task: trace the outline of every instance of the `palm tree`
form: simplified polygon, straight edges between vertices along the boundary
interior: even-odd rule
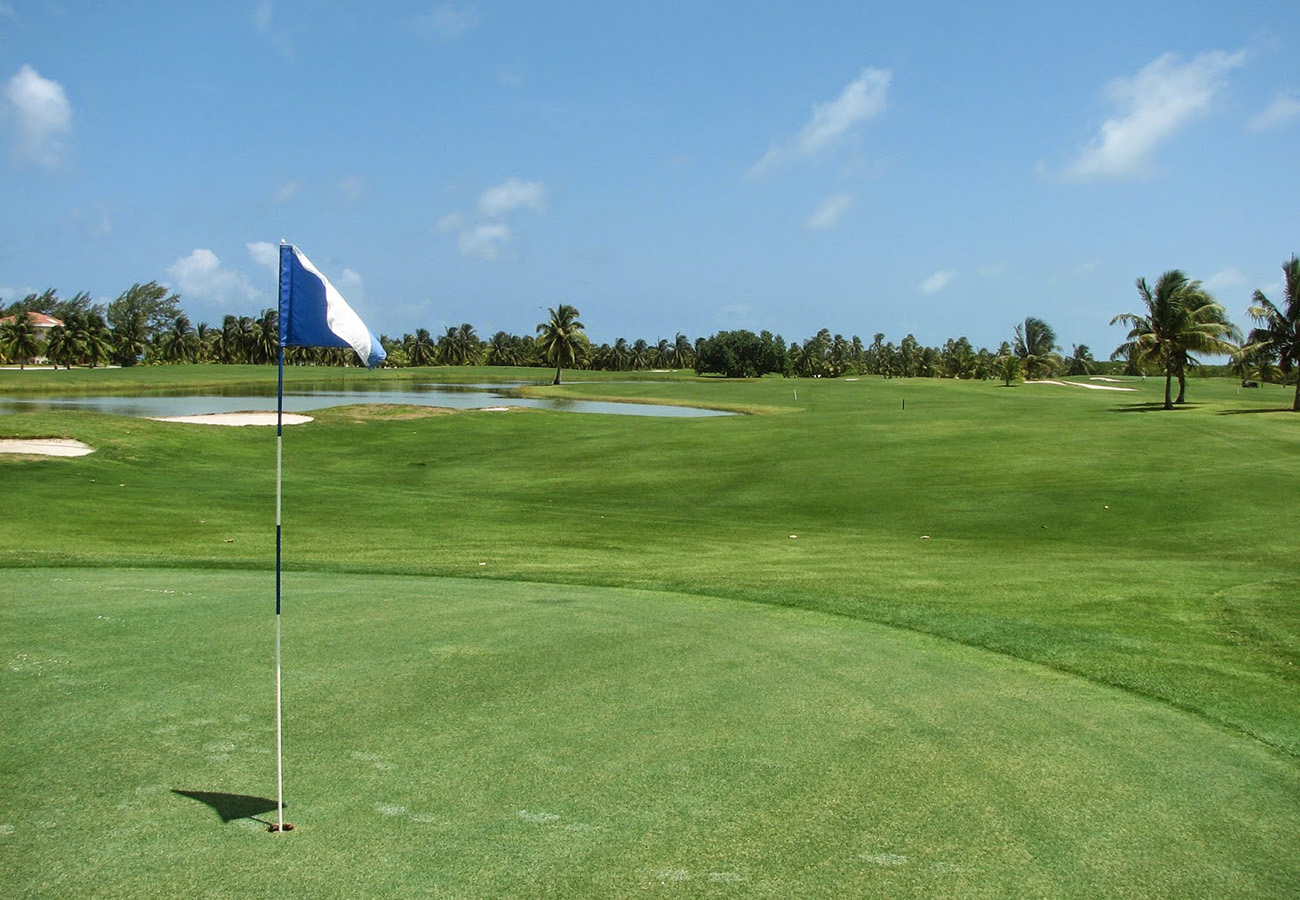
[[[41,354],[42,344],[37,338],[29,312],[23,311],[5,322],[0,328],[0,342],[3,346],[5,354],[11,359],[18,362],[20,369],[25,368],[25,364]]]
[[[195,362],[206,362],[210,361],[214,341],[216,333],[207,322],[200,322],[195,328],[195,335],[197,342],[195,357]]]
[[[1143,278],[1137,279],[1136,286],[1146,308],[1145,314],[1127,313],[1115,316],[1110,322],[1130,325],[1127,341],[1113,352],[1112,359],[1128,357],[1138,362],[1155,362],[1164,371],[1166,379],[1164,409],[1173,409],[1172,380],[1178,376],[1180,383],[1179,403],[1183,401],[1186,369],[1197,364],[1191,352],[1231,354],[1238,350],[1231,341],[1238,331],[1226,318],[1226,311],[1204,290],[1199,281],[1189,279],[1181,270],[1169,270],[1162,274],[1152,289]]]
[[[85,361],[92,369],[100,364],[106,364],[110,361],[115,350],[112,333],[102,314],[93,311],[85,317],[84,333],[79,335],[78,341],[81,346]]]
[[[54,365],[56,370],[61,363],[69,370],[77,355],[76,332],[65,323],[51,327],[48,333],[45,351],[50,362]]]
[[[1011,382],[1019,379],[1022,365],[1022,357],[1010,354],[1006,354],[996,357],[993,361],[993,370],[996,375],[1004,380],[1004,386],[1010,386]]]
[[[190,319],[183,314],[174,319],[171,329],[162,338],[161,356],[164,361],[174,363],[192,361],[196,354],[197,337],[191,325]]]
[[[1190,305],[1189,321],[1192,326],[1187,335],[1186,344],[1178,353],[1176,375],[1179,386],[1178,394],[1174,402],[1176,406],[1185,403],[1186,383],[1186,372],[1200,365],[1199,361],[1191,356],[1191,351],[1204,352],[1219,355],[1230,355],[1238,352],[1242,336],[1240,330],[1228,320],[1226,309],[1215,301],[1213,297],[1198,286],[1188,292],[1188,299]]]
[[[579,311],[571,305],[562,304],[557,308],[548,308],[549,320],[537,326],[538,348],[544,361],[556,367],[555,385],[561,384],[561,373],[564,366],[575,367],[585,355],[589,342],[583,330],[585,326],[578,319]]]
[[[1285,376],[1297,371],[1296,391],[1292,411],[1300,411],[1300,329],[1300,259],[1294,254],[1289,261],[1283,264],[1285,309],[1280,309],[1259,290],[1254,292],[1252,305],[1247,312],[1258,324],[1250,333],[1246,349],[1265,354],[1268,358],[1276,360],[1278,367]]]
[[[1090,348],[1085,344],[1075,344],[1071,354],[1065,361],[1067,375],[1076,376],[1093,374],[1096,370],[1096,363]]]
[[[1034,380],[1037,376],[1050,374],[1056,366],[1060,364],[1060,357],[1055,353],[1057,349],[1055,332],[1045,321],[1034,317],[1027,317],[1023,323],[1015,326],[1014,331],[1013,353],[1022,361],[1026,380]]]
[[[672,361],[671,368],[678,369],[690,368],[693,364],[695,354],[693,345],[684,333],[676,333],[671,356]]]

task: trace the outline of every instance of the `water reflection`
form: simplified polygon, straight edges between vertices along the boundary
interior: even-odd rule
[[[329,407],[361,403],[420,405],[464,409],[509,406],[574,412],[661,417],[704,417],[732,415],[723,411],[662,405],[521,397],[515,389],[520,385],[488,385],[413,384],[395,388],[390,385],[359,384],[343,390],[294,390],[284,392],[285,412],[302,413]],[[37,410],[73,409],[136,417],[193,415],[247,411],[275,411],[276,405],[275,390],[270,386],[265,392],[241,387],[235,395],[217,389],[189,392],[169,391],[165,394],[143,394],[127,396],[91,396],[0,399],[0,413]]]

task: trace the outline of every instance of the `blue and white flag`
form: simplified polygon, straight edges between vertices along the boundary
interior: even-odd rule
[[[378,340],[324,275],[294,246],[281,243],[280,249],[279,327],[280,346],[335,347],[352,347],[369,368],[374,368],[387,357]]]

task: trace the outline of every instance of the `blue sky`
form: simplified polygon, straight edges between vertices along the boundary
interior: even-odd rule
[[[168,283],[197,322],[274,306],[273,244],[285,238],[311,256],[376,332],[392,334],[472,323],[483,338],[500,329],[531,334],[548,306],[573,303],[597,342],[763,327],[799,341],[819,330],[939,344],[956,335],[993,348],[1028,314],[1047,319],[1065,347],[1084,342],[1102,357],[1123,339],[1111,316],[1138,307],[1134,279],[1177,267],[1206,282],[1241,325],[1253,289],[1280,292],[1282,262],[1300,249],[1300,23],[1290,2],[959,3],[715,2],[696,4],[581,2],[170,3],[0,0],[0,298],[51,287],[108,301],[137,280]]]

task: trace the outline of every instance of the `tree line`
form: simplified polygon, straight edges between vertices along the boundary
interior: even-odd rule
[[[563,368],[620,371],[692,369],[698,373],[740,378],[774,374],[802,377],[878,376],[1016,380],[1100,373],[1165,376],[1167,409],[1186,401],[1186,376],[1200,366],[1196,353],[1231,357],[1231,370],[1245,380],[1284,383],[1300,375],[1300,261],[1294,256],[1282,266],[1285,278],[1284,297],[1276,304],[1258,290],[1246,312],[1256,325],[1245,337],[1202,284],[1179,270],[1166,271],[1151,285],[1143,277],[1135,281],[1142,309],[1115,316],[1110,322],[1130,327],[1126,338],[1104,362],[1096,359],[1087,345],[1077,344],[1064,356],[1051,326],[1041,318],[1027,317],[998,348],[976,347],[964,336],[947,340],[942,346],[924,346],[910,333],[896,344],[877,332],[869,342],[823,329],[805,340],[788,342],[769,331],[732,330],[692,340],[682,333],[651,343],[641,339],[595,344],[587,338],[576,308],[563,303],[531,334],[496,333],[484,340],[468,322],[435,336],[424,327],[397,338],[381,335],[387,366],[555,366],[557,384]],[[44,355],[57,367],[178,363],[274,363],[278,352],[278,313],[266,308],[257,317],[226,315],[218,328],[202,322],[195,326],[181,308],[179,295],[153,281],[134,285],[108,304],[95,304],[84,291],[64,301],[53,288],[0,307],[0,360],[20,363]],[[360,365],[354,354],[341,349],[286,348],[286,364]],[[27,313],[42,313],[62,321],[40,342]],[[1293,408],[1300,410],[1299,377]]]

